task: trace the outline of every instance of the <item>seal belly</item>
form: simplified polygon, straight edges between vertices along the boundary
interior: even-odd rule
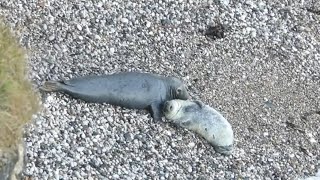
[[[136,108],[141,109],[145,108],[151,104],[155,100],[159,100],[163,95],[159,91],[161,92],[163,88],[161,80],[155,77],[149,75],[132,73],[125,73],[121,74],[117,74],[100,76],[92,76],[77,78],[63,82],[68,86],[64,91],[74,97],[79,98],[88,102],[99,103],[107,103],[121,106],[129,108]]]

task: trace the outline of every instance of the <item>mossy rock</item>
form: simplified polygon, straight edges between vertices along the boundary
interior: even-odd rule
[[[32,115],[36,113],[39,107],[39,99],[37,93],[33,91],[31,83],[27,80],[26,61],[26,52],[19,45],[10,30],[2,23],[0,23],[0,179],[13,179],[12,174],[19,173],[14,171],[19,165],[22,172],[23,157],[20,153],[23,152],[23,129],[26,124],[31,121]]]
[[[10,179],[11,180],[22,179],[22,172],[24,168],[24,155],[25,149],[23,143],[21,142],[22,143],[16,145],[14,148],[10,148],[10,152],[9,150],[3,150],[5,151],[0,150],[0,180]]]

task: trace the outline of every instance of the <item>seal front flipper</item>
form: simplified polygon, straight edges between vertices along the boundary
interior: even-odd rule
[[[204,108],[205,106],[205,105],[202,101],[198,100],[194,100],[194,101],[200,108]]]
[[[157,102],[153,102],[150,106],[151,110],[151,114],[154,120],[157,121],[161,121],[162,117],[161,104]]]
[[[48,92],[51,92],[60,91],[64,89],[63,86],[65,86],[64,82],[60,81],[62,82],[58,81],[46,81],[42,87],[40,87],[40,91],[41,90]]]
[[[187,120],[189,121],[186,121],[178,123],[179,125],[185,128],[186,128],[190,127],[192,122],[190,121],[192,120]]]

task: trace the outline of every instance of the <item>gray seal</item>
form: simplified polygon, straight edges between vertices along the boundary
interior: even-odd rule
[[[163,103],[168,100],[175,99],[188,99],[189,95],[185,86],[177,77],[166,77],[155,74],[135,72],[122,72],[108,75],[95,75],[79,77],[68,80],[58,81],[46,81],[40,89],[44,91],[51,92],[55,91],[62,92],[76,98],[92,103],[106,103],[132,109],[150,109],[152,116],[156,121],[161,120]]]
[[[199,134],[207,140],[214,148],[218,152],[225,155],[230,155],[233,151],[233,146],[234,136],[232,128],[229,122],[217,111],[211,107],[198,100],[193,101],[189,100],[171,100],[164,103],[163,110],[164,114],[167,119],[177,125],[188,129],[193,131]]]

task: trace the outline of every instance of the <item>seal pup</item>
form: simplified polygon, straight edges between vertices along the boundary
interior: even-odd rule
[[[79,77],[68,80],[58,81],[46,81],[40,89],[47,92],[62,92],[76,98],[93,103],[108,103],[108,104],[120,106],[132,109],[150,109],[153,119],[157,121],[161,120],[163,103],[168,100],[175,99],[181,99],[185,100],[189,98],[189,95],[185,86],[177,77],[166,77],[155,74],[135,72],[122,72],[108,75],[95,75]]]
[[[193,101],[189,100],[178,100],[174,100],[166,101],[163,107],[163,111],[166,118],[175,124],[193,131],[199,134],[207,140],[214,148],[218,152],[225,155],[230,155],[233,151],[233,146],[234,136],[232,128],[229,122],[217,111],[211,107],[198,100]]]

